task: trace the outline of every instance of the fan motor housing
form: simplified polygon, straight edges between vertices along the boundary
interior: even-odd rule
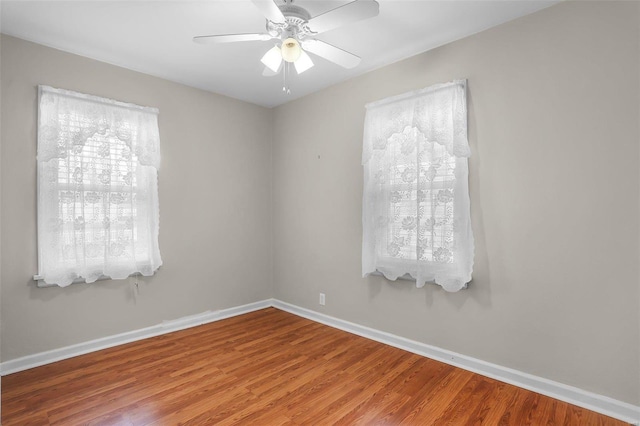
[[[295,38],[301,39],[311,32],[306,26],[307,22],[311,17],[310,13],[303,7],[292,4],[292,0],[285,0],[283,4],[278,4],[278,6],[285,18],[286,22],[285,24],[275,23],[271,21],[267,20],[266,26],[268,33],[274,36],[288,37],[292,36]]]

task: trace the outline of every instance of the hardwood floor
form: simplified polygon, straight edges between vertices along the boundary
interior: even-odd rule
[[[621,425],[625,423],[575,406],[307,320],[275,309],[271,308],[241,316],[89,354],[6,376],[2,381],[2,425],[226,425],[239,424],[262,425],[404,424],[413,425]]]

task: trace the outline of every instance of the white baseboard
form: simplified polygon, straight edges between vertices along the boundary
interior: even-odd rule
[[[640,407],[560,383],[463,355],[433,346],[353,323],[300,307],[275,299],[268,299],[262,301],[217,311],[211,311],[162,323],[154,326],[115,335],[19,358],[0,363],[0,375],[5,375],[104,349],[240,315],[262,309],[272,307],[354,334],[436,360],[504,382],[564,401],[636,425],[640,425]]]
[[[300,307],[278,300],[273,300],[272,306],[287,312],[354,334],[436,360],[482,375],[554,398],[636,425],[640,424],[640,407],[564,384],[484,361],[419,342],[346,321]]]
[[[265,300],[231,308],[215,311],[208,311],[195,315],[169,321],[164,321],[160,324],[153,326],[89,341],[61,348],[22,357],[0,363],[0,375],[6,375],[66,359],[96,351],[180,330],[240,315],[272,306],[272,299]]]

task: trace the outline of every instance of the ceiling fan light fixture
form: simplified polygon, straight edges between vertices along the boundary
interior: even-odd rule
[[[265,66],[271,70],[276,73],[279,71],[282,62],[283,56],[280,50],[276,45],[273,48],[266,52],[266,54],[262,57],[261,61]]]
[[[294,65],[298,74],[300,74],[304,72],[310,68],[314,66],[314,64],[309,55],[303,50],[301,50],[300,57],[294,63]]]
[[[296,39],[290,37],[283,41],[281,50],[282,58],[286,61],[291,63],[295,62],[300,58],[302,50],[299,43]]]

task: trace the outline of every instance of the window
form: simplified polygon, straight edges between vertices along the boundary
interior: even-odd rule
[[[38,236],[39,274],[44,283],[65,286],[77,280],[92,282],[102,277],[122,279],[134,273],[151,276],[162,263],[158,246],[159,214],[158,208],[157,171],[160,163],[159,136],[157,120],[158,110],[44,86],[39,86],[38,146]]]
[[[392,281],[407,274],[415,279],[419,288],[429,281],[434,281],[448,291],[459,291],[471,280],[473,260],[473,235],[471,230],[467,159],[470,154],[467,138],[466,81],[456,81],[367,104],[363,148],[364,183],[363,206],[363,276],[379,272]]]

